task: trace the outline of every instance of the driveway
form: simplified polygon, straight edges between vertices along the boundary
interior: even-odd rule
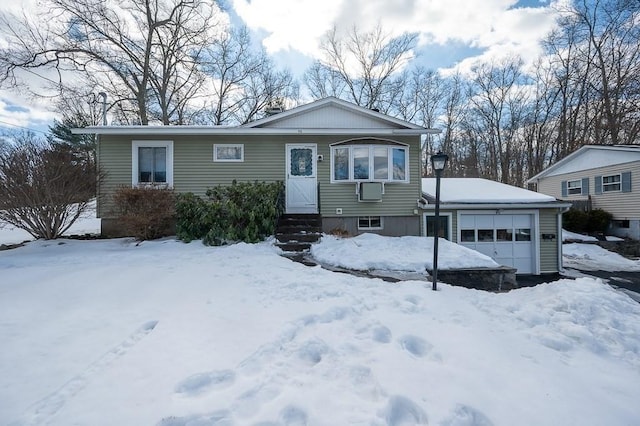
[[[600,278],[613,287],[622,290],[635,300],[640,302],[640,272],[614,271],[616,272],[606,271],[581,271],[573,269],[566,269],[565,274],[572,277],[581,276],[588,276]]]

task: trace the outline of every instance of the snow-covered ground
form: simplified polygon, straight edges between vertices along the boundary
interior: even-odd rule
[[[89,210],[66,231],[64,235],[73,235],[96,234],[100,234],[100,220],[96,218],[95,207],[95,200],[89,206]],[[0,245],[5,244],[18,244],[27,241],[33,240],[33,238],[28,232],[14,227],[8,224],[0,222]]]
[[[640,303],[592,278],[566,279],[497,295],[443,284],[436,293],[423,281],[407,281],[395,284],[305,266],[281,257],[271,242],[214,247],[168,239],[137,244],[129,239],[86,241],[37,241],[0,254],[0,424],[33,425],[156,425],[160,426],[213,425],[402,425],[423,424],[457,426],[518,425],[635,425],[640,421]],[[351,240],[324,239],[315,252],[342,251],[341,260],[346,267],[417,269],[424,253],[387,263],[356,264],[360,257],[383,253],[382,260],[391,259],[390,239],[363,237]],[[445,244],[443,251],[451,250],[449,259],[468,257]],[[429,250],[416,244],[411,251]],[[352,250],[345,250],[340,244],[352,244]]]
[[[585,235],[576,233],[562,229],[562,233],[563,241],[568,242],[596,242],[599,240],[592,236]],[[616,242],[619,241],[624,241],[624,238],[608,235],[604,237],[608,241]]]
[[[572,268],[584,271],[635,271],[640,272],[640,260],[629,259],[614,252],[609,251],[595,244],[572,243],[570,244],[563,244],[563,266],[566,268]]]

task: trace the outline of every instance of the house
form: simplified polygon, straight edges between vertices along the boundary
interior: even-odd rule
[[[104,235],[118,235],[120,228],[112,207],[112,195],[121,186],[158,185],[171,187],[180,192],[190,192],[203,197],[209,187],[229,184],[233,181],[285,181],[286,213],[321,214],[323,232],[341,231],[353,235],[369,231],[392,236],[422,234],[417,201],[421,196],[421,140],[424,135],[438,132],[335,98],[329,97],[240,126],[99,126],[75,129],[75,133],[98,134],[97,156],[99,165],[106,176],[99,184],[97,210]]]
[[[561,202],[550,196],[485,179],[473,178],[442,178],[440,193],[440,236],[451,241],[478,251],[492,258],[499,264],[516,268],[518,274],[531,274],[536,275],[559,272],[562,268],[562,213],[570,207],[570,203]],[[423,178],[422,183],[423,199],[420,205],[423,218],[422,228],[427,236],[434,236],[436,178]]]
[[[529,179],[528,183],[536,185],[537,191],[573,203],[588,203],[591,209],[602,209],[613,215],[610,234],[640,240],[640,145],[586,145]]]

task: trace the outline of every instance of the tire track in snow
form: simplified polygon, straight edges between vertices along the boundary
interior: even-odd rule
[[[125,354],[157,326],[158,320],[153,320],[145,323],[123,341],[105,353],[98,359],[89,365],[84,371],[70,379],[58,389],[39,401],[32,405],[20,419],[9,424],[9,426],[26,426],[47,424],[50,419],[64,406],[67,401],[87,386],[92,376],[93,376],[104,370]]]

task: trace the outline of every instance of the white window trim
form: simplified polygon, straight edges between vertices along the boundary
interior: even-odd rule
[[[577,180],[573,180],[567,181],[567,194],[568,196],[573,195],[581,195],[582,193],[582,179],[575,179]],[[576,181],[579,185],[571,187],[571,183],[575,183]],[[576,190],[577,188],[578,192],[571,192],[571,190]]]
[[[616,173],[618,174],[604,175],[602,177],[602,193],[621,192],[622,190],[622,177],[621,173]],[[617,182],[609,183],[605,183],[605,178],[615,177],[615,176],[619,177]],[[608,189],[610,190],[604,189],[609,186],[613,186],[614,185],[618,185],[619,189]]]
[[[213,162],[244,162],[244,144],[213,144]],[[240,148],[240,152],[241,154],[239,159],[232,159],[218,158],[218,148]]]
[[[408,183],[410,180],[410,171],[409,146],[402,144],[387,144],[382,143],[378,144],[337,144],[331,146],[330,155],[330,183],[337,183],[372,182],[395,183]],[[365,179],[354,179],[354,148],[365,147],[369,149],[369,178]],[[375,147],[385,147],[388,151],[388,174],[392,178],[384,179],[376,179],[372,176],[375,174],[374,163]],[[348,178],[339,180],[335,179],[335,149],[347,148],[349,151],[349,165]],[[405,153],[405,179],[401,180],[397,180],[393,179],[393,149],[402,149]]]
[[[173,141],[145,140],[134,140],[132,143],[132,187],[143,186],[148,186],[165,185],[168,187],[173,187]],[[138,181],[139,173],[139,149],[144,147],[166,147],[166,172],[167,174],[166,183],[162,184],[158,184],[143,182],[142,183]]]
[[[447,239],[452,242],[452,231],[453,223],[452,221],[453,215],[450,211],[445,213],[440,213],[440,217],[444,217],[444,216],[448,217],[448,227],[447,234],[448,238]],[[435,213],[424,213],[423,216],[423,236],[427,236],[427,217],[434,217],[435,219]]]
[[[357,219],[357,229],[360,230],[383,230],[384,228],[384,218],[383,216],[371,215],[367,215],[363,216],[358,216]],[[369,223],[371,222],[371,218],[374,217],[379,217],[380,219],[380,226],[378,227],[360,227],[360,218],[366,218],[364,217],[369,218]]]

